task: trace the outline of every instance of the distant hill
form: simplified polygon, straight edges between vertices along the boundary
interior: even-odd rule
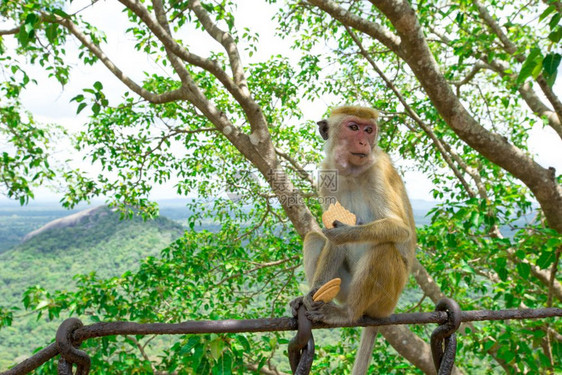
[[[100,276],[107,277],[119,275],[128,270],[134,270],[142,258],[151,255],[158,255],[163,248],[182,235],[185,229],[179,224],[164,217],[153,220],[145,221],[137,217],[130,220],[119,220],[119,214],[104,206],[100,206],[76,213],[50,222],[25,236],[23,242],[0,254],[0,306],[21,306],[21,297],[26,288],[35,285],[40,285],[48,290],[67,289],[73,285],[72,278],[75,274],[95,272]],[[14,318],[14,326],[0,330],[0,369],[6,369],[16,358],[29,355],[32,349],[47,342],[52,339],[57,325],[50,327],[41,322],[36,322],[34,316],[28,316],[21,319]]]
[[[92,205],[88,205],[83,203],[73,209],[69,210],[62,207],[58,201],[33,201],[28,204],[30,205],[22,206],[17,202],[3,199],[0,195],[0,254],[14,247],[21,243],[26,235],[57,219],[68,217],[70,215],[81,212],[90,208],[103,205],[103,201],[99,200]],[[158,201],[161,215],[182,225],[187,228],[187,219],[193,214],[185,205],[193,200],[185,197],[185,199],[167,199]],[[202,227],[213,230],[218,230],[218,226],[210,223],[205,223]]]
[[[51,221],[80,211],[80,209],[67,210],[59,206],[51,205],[43,205],[35,207],[23,206],[13,204],[9,205],[5,203],[0,203],[0,254],[19,244],[26,234],[41,227]]]
[[[101,217],[111,214],[111,212],[106,208],[102,206],[90,208],[55,220],[54,220],[35,230],[25,235],[23,239],[23,243],[39,235],[47,233],[47,235],[57,229],[63,229],[78,226],[86,227],[89,225],[94,226],[99,223]]]

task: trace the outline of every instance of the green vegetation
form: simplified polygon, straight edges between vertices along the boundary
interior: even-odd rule
[[[160,250],[182,235],[184,229],[178,224],[162,217],[152,220],[144,221],[138,217],[128,220],[120,220],[120,215],[105,207],[99,207],[77,225],[54,229],[41,233],[25,242],[0,255],[0,306],[18,306],[23,309],[22,300],[24,291],[30,287],[51,290],[55,289],[69,291],[76,289],[73,278],[77,274],[90,274],[105,278],[119,275],[128,270],[136,269],[143,258],[160,254]],[[32,315],[19,311],[14,314],[14,325],[0,332],[0,368],[5,368],[16,360],[31,355],[31,350],[52,340],[59,319],[49,325]],[[28,217],[36,217],[36,213],[30,212]]]

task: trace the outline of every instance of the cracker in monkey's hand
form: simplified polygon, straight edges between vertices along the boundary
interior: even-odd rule
[[[350,225],[355,225],[357,220],[355,215],[343,207],[337,200],[335,204],[330,204],[327,210],[322,214],[322,220],[326,228],[330,229],[334,228],[333,223],[337,220],[345,224]]]
[[[334,299],[340,290],[341,280],[340,278],[334,278],[323,285],[319,288],[313,296],[313,301],[322,301],[327,303]]]

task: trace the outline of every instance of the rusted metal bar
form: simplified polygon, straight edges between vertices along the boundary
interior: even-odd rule
[[[154,323],[142,324],[130,322],[119,322],[97,323],[79,328],[73,333],[73,341],[80,342],[90,338],[115,335],[182,334],[264,332],[298,330],[297,318],[280,318],[244,320],[192,321],[172,324],[162,323]],[[434,312],[395,314],[389,317],[380,319],[362,318],[356,322],[350,322],[339,325],[329,325],[321,323],[312,323],[312,329],[379,325],[445,323],[448,319],[447,313],[442,311]],[[492,320],[529,319],[535,319],[553,317],[562,317],[562,308],[543,308],[541,309],[462,311],[461,316],[461,322]],[[33,356],[10,369],[1,373],[0,375],[19,375],[29,373],[59,353],[56,344],[52,344],[37,353]]]
[[[222,333],[263,332],[284,331],[297,330],[298,326],[296,318],[285,318],[257,319],[239,320],[195,321],[189,321],[178,323],[149,323],[143,324],[131,322],[101,322],[79,328],[74,334],[75,340],[81,341],[95,337],[101,337],[115,335],[127,335],[170,334],[189,334]]]
[[[122,334],[122,335],[175,334],[229,333],[254,332],[267,332],[297,330],[298,326],[296,318],[279,318],[243,320],[198,321],[190,321],[179,323],[149,323],[143,324],[131,322],[119,322],[97,323],[77,329],[74,334],[74,339],[80,341],[91,338]],[[321,323],[312,323],[312,329],[364,326],[377,326],[382,325],[444,323],[448,318],[446,312],[437,311],[433,312],[394,314],[386,318],[376,319],[364,317],[357,321],[336,325],[332,325]],[[531,319],[562,316],[562,308],[544,308],[542,309],[462,311],[461,316],[461,322],[489,320]]]
[[[552,317],[562,317],[562,308],[542,308],[540,309],[521,309],[499,310],[489,310],[463,311],[461,314],[461,322],[476,321],[501,320],[524,319],[534,319]]]
[[[55,342],[46,347],[41,350],[31,357],[24,360],[10,369],[0,373],[0,375],[18,375],[27,374],[39,367],[58,354],[58,349]]]

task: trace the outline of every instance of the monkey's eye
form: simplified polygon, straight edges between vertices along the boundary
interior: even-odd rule
[[[371,127],[367,127],[366,126],[365,131],[369,134],[373,133],[373,128]]]
[[[347,126],[353,131],[358,131],[359,129],[358,125],[356,123],[352,122]]]

